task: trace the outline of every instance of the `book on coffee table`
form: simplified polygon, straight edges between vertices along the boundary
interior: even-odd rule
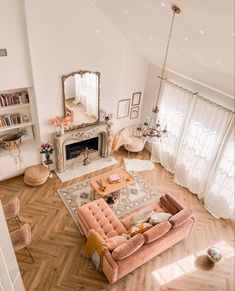
[[[121,176],[118,174],[112,174],[114,175],[110,175],[109,178],[108,177],[110,183],[120,182],[123,178],[123,176]]]

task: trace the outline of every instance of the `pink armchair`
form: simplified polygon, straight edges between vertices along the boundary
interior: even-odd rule
[[[136,128],[136,126],[130,126],[125,128],[120,131],[120,135],[121,135],[126,138],[126,142],[127,143],[123,144],[124,148],[128,151],[128,155],[130,151],[135,153],[140,152],[144,149],[145,143],[145,142],[142,138],[138,136],[138,132]]]

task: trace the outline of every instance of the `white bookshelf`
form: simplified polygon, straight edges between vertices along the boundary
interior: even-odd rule
[[[24,122],[26,123],[22,123],[8,126],[0,127],[0,136],[1,134],[1,133],[7,131],[17,129],[23,128],[25,127],[34,125],[34,122]]]
[[[0,114],[1,116],[2,112],[5,112],[9,110],[16,109],[16,110],[20,108],[30,108],[30,103],[26,103],[24,104],[19,104],[8,106],[6,106],[0,107]]]

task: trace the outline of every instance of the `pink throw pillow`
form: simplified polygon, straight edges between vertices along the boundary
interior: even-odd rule
[[[121,260],[129,256],[133,253],[135,252],[144,244],[145,240],[142,234],[138,234],[128,240],[127,242],[122,244],[115,249],[114,250],[112,253],[112,256],[114,260]]]
[[[118,236],[115,236],[105,239],[105,243],[107,246],[109,250],[113,250],[119,246],[120,245],[127,242],[128,241],[127,238],[121,235],[116,235]]]
[[[172,225],[174,229],[175,228],[181,225],[191,218],[193,215],[193,211],[189,208],[185,208],[183,209],[176,214],[172,216],[169,220],[169,221]]]
[[[158,239],[168,232],[172,227],[171,223],[168,221],[163,221],[154,226],[150,229],[146,231],[143,235],[145,239],[145,243],[149,243]]]

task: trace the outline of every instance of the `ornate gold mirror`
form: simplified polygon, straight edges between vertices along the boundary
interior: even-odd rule
[[[70,128],[76,128],[82,126],[94,124],[99,122],[100,104],[99,100],[100,98],[100,72],[85,71],[81,70],[64,76],[62,78],[64,105],[65,116],[71,116],[71,121]]]

